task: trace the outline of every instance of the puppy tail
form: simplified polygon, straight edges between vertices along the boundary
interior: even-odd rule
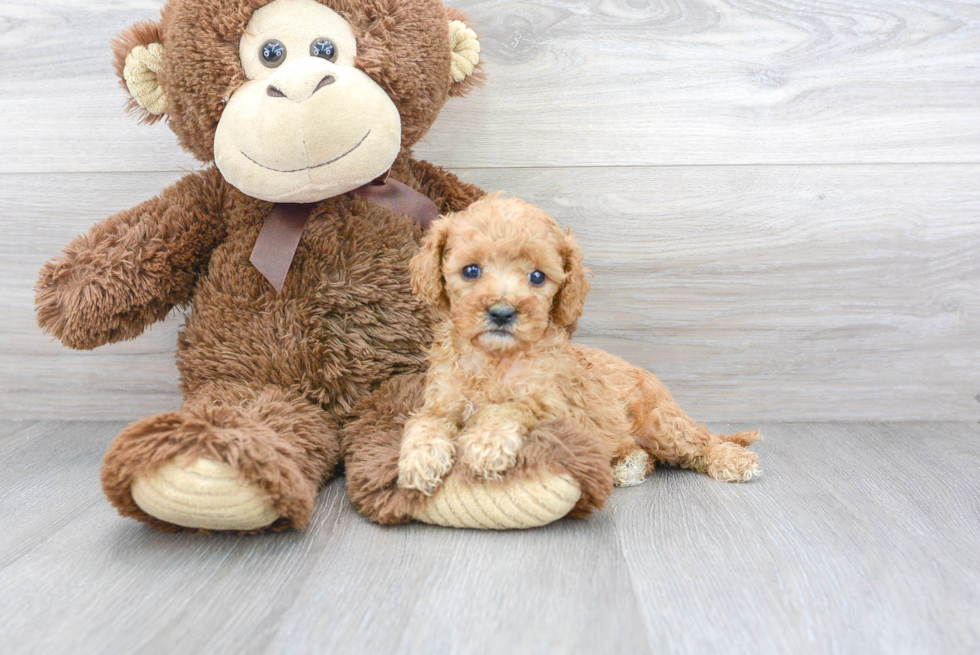
[[[754,430],[725,435],[719,435],[723,441],[737,444],[742,446],[747,447],[759,440],[764,439],[758,431]]]

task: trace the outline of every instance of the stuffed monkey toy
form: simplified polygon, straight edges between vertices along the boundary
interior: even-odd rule
[[[105,493],[121,514],[163,529],[254,531],[303,527],[311,516],[317,491],[347,454],[348,489],[357,509],[385,524],[419,520],[464,527],[529,527],[601,506],[612,485],[588,439],[564,422],[541,427],[530,440],[525,457],[509,479],[494,484],[450,476],[439,495],[420,499],[389,484],[389,457],[397,461],[401,424],[417,403],[432,317],[411,293],[407,268],[428,223],[439,214],[462,210],[484,193],[436,166],[412,158],[411,147],[425,135],[449,96],[462,96],[480,81],[478,41],[459,12],[445,9],[440,0],[168,0],[158,21],[135,24],[114,42],[117,71],[131,97],[130,109],[148,124],[165,118],[182,146],[206,165],[150,200],[98,223],[42,268],[35,292],[39,326],[73,349],[86,349],[133,338],[178,307],[190,308],[176,348],[184,404],[177,410],[134,422],[115,439],[105,458],[102,479]]]

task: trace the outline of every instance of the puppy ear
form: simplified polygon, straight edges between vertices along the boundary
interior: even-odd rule
[[[449,231],[449,225],[448,218],[444,217],[432,224],[427,234],[423,240],[419,252],[414,256],[409,265],[412,289],[418,298],[425,304],[442,309],[448,309],[449,301],[446,294],[442,270],[442,259]]]
[[[582,315],[586,298],[590,289],[590,284],[587,276],[590,271],[583,266],[583,254],[571,232],[563,236],[561,251],[566,277],[554,299],[552,311],[552,319],[555,324],[567,328],[574,329],[578,319]]]
[[[481,49],[479,38],[475,31],[467,26],[465,12],[452,8],[448,8],[449,26],[449,34],[452,57],[451,64],[449,96],[460,97],[465,95],[476,86],[482,86],[486,76],[480,68],[482,63],[480,55]]]
[[[130,95],[128,110],[136,115],[145,123],[153,123],[161,119],[166,113],[167,99],[158,77],[162,64],[164,53],[159,24],[154,22],[143,22],[133,26],[118,36],[112,43],[115,68],[122,85]]]

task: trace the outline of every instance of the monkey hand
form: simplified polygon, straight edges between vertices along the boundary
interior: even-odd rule
[[[133,285],[132,275],[125,261],[107,262],[97,250],[68,249],[63,257],[49,262],[42,268],[35,289],[36,316],[39,326],[59,339],[67,346],[77,349],[88,349],[138,336],[148,324],[164,318],[171,307],[163,302],[141,296],[141,289]]]

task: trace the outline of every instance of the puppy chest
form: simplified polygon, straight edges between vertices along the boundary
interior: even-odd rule
[[[487,363],[480,353],[460,358],[459,365],[449,378],[451,385],[475,411],[483,405],[509,403],[534,399],[544,399],[553,395],[555,391],[553,373],[525,360],[519,360],[502,364]]]

